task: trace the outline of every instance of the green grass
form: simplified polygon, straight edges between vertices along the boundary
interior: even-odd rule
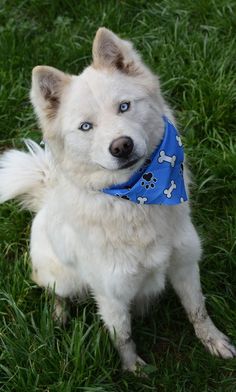
[[[97,28],[103,25],[132,40],[152,69],[159,74],[166,99],[172,104],[184,136],[184,140],[194,178],[192,194],[193,218],[203,239],[204,255],[201,266],[203,288],[206,295],[209,312],[218,326],[236,342],[236,260],[235,253],[236,223],[235,182],[236,159],[236,65],[235,61],[236,45],[236,0],[201,0],[197,1],[181,0],[140,1],[44,0],[0,0],[0,150],[13,146],[22,147],[22,137],[31,137],[38,142],[41,138],[29,101],[31,70],[37,64],[51,65],[72,73],[78,73],[91,61],[91,43]],[[59,392],[82,391],[102,391],[236,392],[236,360],[226,361],[211,357],[196,338],[176,297],[171,290],[163,296],[147,318],[134,321],[133,327],[139,353],[150,363],[148,378],[142,379],[121,372],[119,359],[96,313],[94,303],[90,301],[79,306],[73,305],[71,321],[65,330],[56,326],[51,321],[52,304],[45,294],[30,279],[28,247],[31,217],[29,213],[20,211],[15,203],[10,202],[0,207],[0,390],[14,392],[55,391]]]

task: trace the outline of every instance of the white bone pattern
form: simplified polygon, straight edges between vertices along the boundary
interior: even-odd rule
[[[167,197],[167,198],[171,198],[172,197],[172,193],[175,188],[176,190],[176,185],[174,181],[175,180],[171,180],[171,184],[169,188],[170,189],[166,189],[165,188],[164,193]]]
[[[146,197],[140,197],[142,196],[138,197],[137,199],[139,202],[139,204],[144,205],[142,204],[146,204],[144,203],[148,200],[147,199]]]
[[[170,163],[173,168],[175,165],[176,157],[175,155],[171,156],[168,156],[166,155],[164,150],[162,150],[161,152],[160,150],[160,155],[158,159],[159,164],[160,163],[163,163],[165,161]]]
[[[180,136],[176,136],[176,139],[180,147],[182,146],[182,142]]]

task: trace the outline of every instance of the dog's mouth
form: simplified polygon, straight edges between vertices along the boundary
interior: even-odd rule
[[[123,159],[123,162],[118,162],[121,164],[118,167],[114,168],[109,168],[104,166],[99,163],[99,167],[100,166],[104,169],[119,171],[122,170],[129,168],[133,168],[139,161],[141,165],[144,160],[145,160],[145,155],[143,155],[139,157],[136,156],[135,158],[128,161],[126,159],[125,163]]]
[[[127,162],[123,165],[119,167],[119,171],[121,169],[125,169],[133,166],[142,158],[137,158],[132,160],[128,162]]]
[[[140,157],[138,157],[127,162],[120,166],[119,166],[118,170],[121,170],[129,168],[134,166],[135,165],[144,158],[144,155]]]

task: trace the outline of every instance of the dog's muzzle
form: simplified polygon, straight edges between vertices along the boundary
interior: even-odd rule
[[[122,136],[118,138],[114,140],[113,140],[109,147],[109,150],[112,156],[117,158],[128,159],[128,158],[132,152],[134,147],[134,143],[132,139],[130,137],[126,136]]]
[[[122,136],[118,138],[114,140],[113,140],[109,147],[109,151],[113,157],[117,158],[118,168],[119,169],[123,169],[128,168],[136,164],[136,163],[142,158],[137,156],[134,152],[134,144],[133,139],[127,136]]]

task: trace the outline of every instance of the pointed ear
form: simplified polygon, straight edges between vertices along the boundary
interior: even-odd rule
[[[70,76],[52,67],[46,66],[38,66],[33,69],[32,74],[32,83],[31,94],[30,94],[32,103],[39,118],[41,125],[44,126],[45,121],[49,122],[56,117],[61,100],[62,93],[66,86],[70,82],[71,78]]]
[[[93,67],[98,68],[117,69],[122,72],[127,74],[138,75],[142,72],[143,65],[140,57],[134,49],[132,45],[129,41],[123,40],[121,39],[111,31],[103,27],[98,29],[93,44]]]

